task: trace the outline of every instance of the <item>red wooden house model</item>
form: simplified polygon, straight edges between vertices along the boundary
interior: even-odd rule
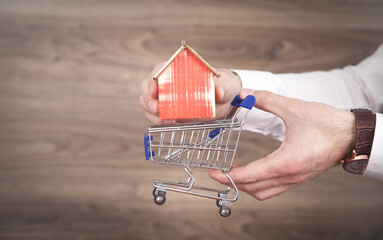
[[[158,81],[159,117],[162,119],[182,119],[205,118],[211,118],[215,116],[215,97],[214,76],[221,76],[215,70],[186,43],[182,40],[182,46],[176,52],[153,78]]]

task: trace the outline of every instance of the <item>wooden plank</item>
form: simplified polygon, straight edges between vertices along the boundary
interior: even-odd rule
[[[288,1],[195,1],[191,7],[188,2],[167,0],[161,1],[51,1],[3,0],[0,6],[0,239],[174,239],[274,239],[383,239],[383,190],[381,182],[345,173],[339,166],[326,172],[307,184],[271,200],[260,202],[242,193],[229,218],[224,219],[219,216],[214,201],[169,192],[165,206],[155,206],[151,193],[153,178],[176,180],[186,178],[182,170],[176,167],[159,166],[144,160],[142,137],[148,123],[137,103],[142,79],[150,78],[153,66],[169,57],[169,53],[184,39],[206,58],[212,66],[264,70],[276,72],[296,72],[337,68],[356,63],[372,53],[383,40],[383,2],[378,0],[364,1],[312,1],[308,4],[298,0]],[[243,133],[236,158],[239,163],[245,164],[268,154],[279,146],[278,142],[257,134]],[[195,170],[198,183],[221,187],[209,179],[205,171]]]

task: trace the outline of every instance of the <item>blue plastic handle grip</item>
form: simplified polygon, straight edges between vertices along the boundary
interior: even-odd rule
[[[211,139],[212,139],[216,136],[222,131],[225,129],[223,128],[217,128],[213,130],[209,133],[210,140]]]
[[[237,94],[233,100],[232,99],[231,105],[233,106],[240,107],[242,102],[242,100],[240,96],[238,95]]]
[[[250,110],[251,110],[256,102],[256,100],[254,96],[252,95],[248,95],[248,97],[247,95],[243,101],[242,100],[241,107],[242,107],[246,108]]]
[[[243,107],[248,109],[252,109],[256,101],[255,97],[252,95],[247,95],[243,101],[239,95],[236,95],[232,102],[231,101],[231,105],[238,107]]]
[[[149,160],[150,157],[155,155],[154,150],[151,154],[150,152],[149,147],[149,141],[153,140],[153,136],[151,136],[150,140],[149,137],[147,134],[144,134],[145,155],[146,160]]]
[[[149,154],[150,156],[149,152],[148,145],[148,140],[149,136],[148,138],[147,134],[144,134],[144,142],[145,152],[145,156],[146,160],[149,160]]]

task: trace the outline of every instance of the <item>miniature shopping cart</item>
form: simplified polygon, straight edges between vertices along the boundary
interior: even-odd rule
[[[230,215],[233,202],[238,199],[238,189],[228,173],[232,166],[245,118],[255,103],[255,96],[249,95],[243,100],[237,95],[232,102],[223,119],[213,121],[183,124],[165,125],[149,126],[145,135],[145,151],[146,159],[160,164],[171,165],[178,165],[183,167],[189,177],[187,181],[169,182],[171,181],[154,180],[153,189],[154,202],[159,205],[165,204],[166,191],[172,191],[194,195],[208,198],[215,199],[221,216],[226,217]],[[221,170],[230,182],[234,189],[234,193],[229,196],[230,188],[223,190],[200,186],[196,186],[194,177],[190,167],[196,167]],[[229,115],[233,113],[236,107],[237,109],[230,119]]]

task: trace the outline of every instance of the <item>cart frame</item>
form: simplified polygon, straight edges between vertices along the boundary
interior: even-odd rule
[[[226,217],[230,215],[232,206],[239,196],[238,190],[236,185],[228,173],[232,167],[245,118],[256,102],[254,96],[250,95],[243,100],[237,95],[231,103],[231,107],[227,110],[223,119],[206,122],[198,122],[182,124],[149,126],[144,137],[145,151],[146,159],[158,164],[183,166],[184,169],[188,176],[188,180],[175,182],[160,180],[154,180],[153,189],[154,202],[159,205],[164,204],[166,199],[166,191],[172,191],[213,199],[215,199],[221,216]],[[234,196],[229,197],[230,187],[225,190],[223,190],[195,185],[196,180],[190,167],[195,167],[222,170],[234,189]],[[237,135],[233,137],[233,130],[238,130]],[[244,114],[239,118],[239,113],[244,111]],[[234,112],[233,117],[228,116]]]

